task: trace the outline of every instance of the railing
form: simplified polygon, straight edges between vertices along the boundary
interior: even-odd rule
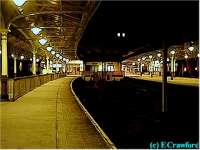
[[[22,77],[18,77],[11,79],[8,80],[8,94],[9,100],[13,101],[22,96],[28,92],[50,81],[57,79],[61,77],[64,77],[64,74],[48,74],[44,75],[35,75]]]

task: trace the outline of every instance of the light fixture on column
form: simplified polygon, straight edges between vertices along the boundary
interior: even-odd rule
[[[169,52],[173,55],[175,54],[175,51],[173,50]]]
[[[23,6],[26,1],[27,0],[13,0],[16,6],[17,5],[19,7]]]
[[[188,59],[188,55],[186,53],[184,57],[186,58],[184,59]]]
[[[51,54],[54,55],[55,53],[55,51],[51,51]]]
[[[169,58],[167,58],[167,62],[169,62]]]
[[[22,61],[24,58],[23,54],[20,58]]]
[[[37,35],[40,34],[40,32],[43,30],[37,27],[33,27],[31,30],[33,34]]]
[[[47,47],[47,50],[50,52],[52,49],[52,47]]]
[[[161,57],[161,53],[158,53],[157,56],[160,57]]]
[[[47,39],[43,38],[42,37],[39,41],[39,42],[41,45],[45,45],[47,41]]]
[[[0,51],[0,55],[2,53],[1,49]]]

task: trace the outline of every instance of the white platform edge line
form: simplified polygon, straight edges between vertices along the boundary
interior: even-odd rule
[[[98,132],[99,132],[103,139],[106,143],[111,149],[117,149],[113,142],[112,142],[106,134],[101,128],[98,124],[93,118],[87,110],[83,105],[79,99],[76,95],[72,87],[72,85],[75,79],[78,79],[76,78],[72,80],[70,84],[70,88],[72,93],[75,97],[76,100],[81,108],[92,123]]]

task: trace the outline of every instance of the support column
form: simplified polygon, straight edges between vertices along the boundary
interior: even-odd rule
[[[14,57],[14,77],[16,77],[17,73],[17,59],[18,58]]]
[[[33,75],[36,75],[36,52],[34,50],[33,54],[33,58],[32,67],[32,71]]]
[[[1,63],[2,67],[1,65],[2,70],[1,81],[1,98],[4,99],[8,99],[8,65],[7,50],[7,34],[8,30],[1,30],[1,34],[2,38],[1,36],[2,42],[1,40],[2,44],[1,42],[2,48],[1,47],[2,51],[2,65]]]
[[[162,112],[167,112],[167,48],[169,48],[165,46],[165,43],[163,46],[163,68],[162,72],[163,70],[162,83]]]
[[[48,75],[49,71],[49,57],[46,57],[46,72]]]

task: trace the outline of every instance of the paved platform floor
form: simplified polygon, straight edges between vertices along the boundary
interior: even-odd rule
[[[175,77],[172,81],[170,76],[169,78],[168,76],[167,81],[168,83],[173,84],[182,85],[193,86],[197,86],[198,88],[199,84],[199,79],[197,78],[189,78],[179,77]],[[152,78],[148,75],[144,75],[142,76],[133,76],[130,78],[134,78],[144,80],[154,81],[158,82],[162,82],[162,77],[160,76],[153,76]]]
[[[70,90],[70,81],[74,78],[70,77],[67,77],[51,81],[37,88],[18,99],[14,102],[1,102],[0,105],[1,114],[0,123],[0,148],[15,148],[13,149],[26,148],[32,149],[35,148],[46,148],[48,149],[55,148],[108,148],[105,142],[96,130],[85,114],[80,108],[72,94]]]

